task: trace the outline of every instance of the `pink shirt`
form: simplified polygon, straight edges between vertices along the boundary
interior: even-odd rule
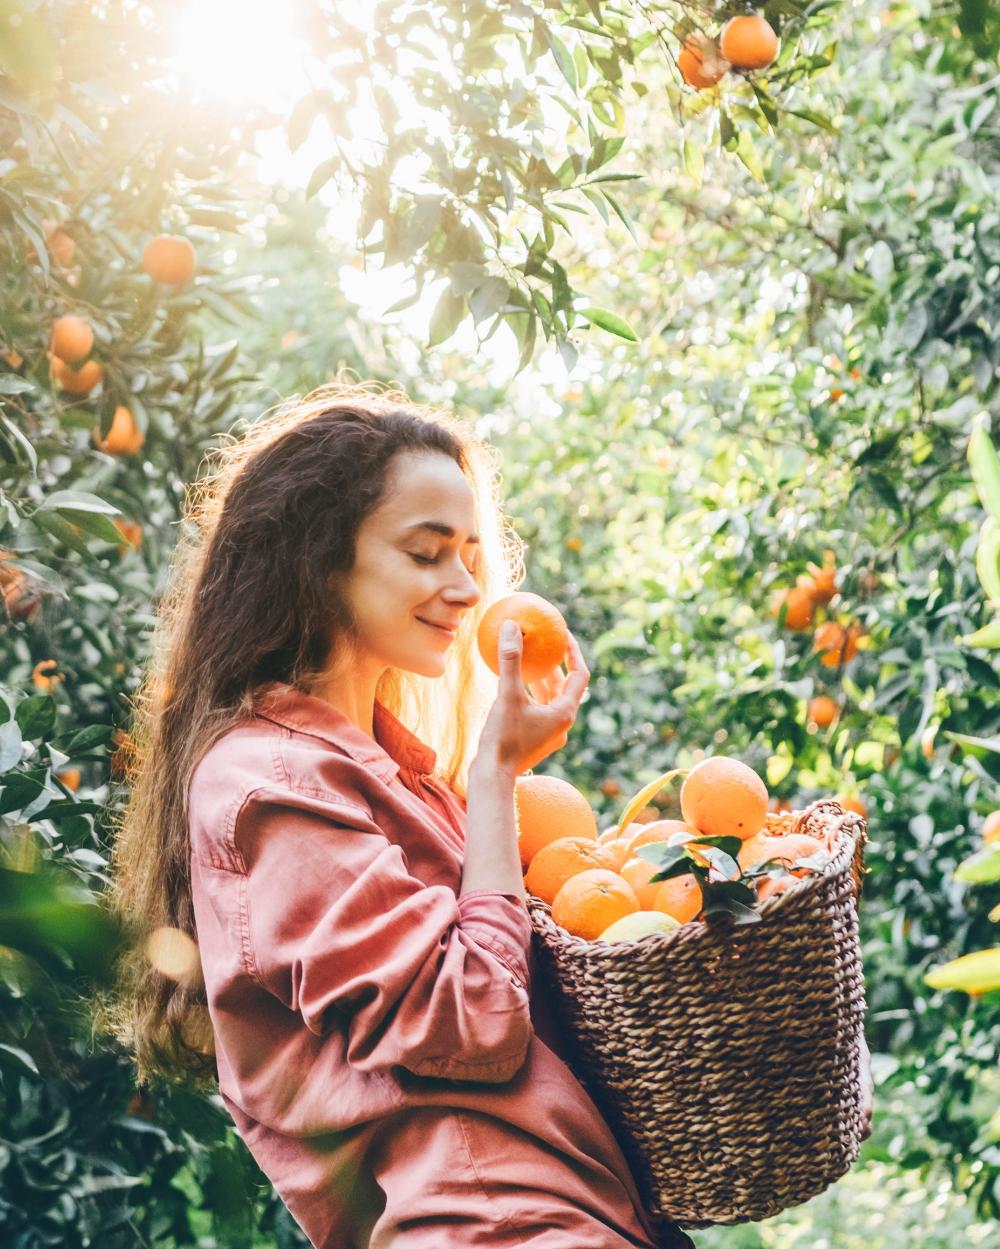
[[[498,1249],[529,1244],[536,1249],[650,1249],[656,1242],[621,1150],[591,1099],[560,1056],[560,1040],[532,978],[531,922],[520,897],[484,889],[459,897],[464,840],[465,804],[433,770],[437,756],[379,703],[374,708],[375,741],[330,705],[283,682],[271,682],[259,691],[254,719],[227,732],[203,755],[189,789],[193,900],[209,1010],[214,1029],[220,1093],[239,1133],[316,1249]]]

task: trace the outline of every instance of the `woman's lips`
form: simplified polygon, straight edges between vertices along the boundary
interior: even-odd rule
[[[423,623],[450,638],[454,638],[456,630],[435,624],[422,618],[417,618]]]

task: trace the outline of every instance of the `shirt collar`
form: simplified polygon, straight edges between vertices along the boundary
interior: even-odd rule
[[[254,702],[256,714],[287,728],[317,736],[342,750],[387,783],[403,768],[427,775],[434,770],[437,754],[407,728],[377,699],[373,711],[374,739],[350,722],[345,714],[321,698],[304,692],[286,682],[270,681],[255,691]]]

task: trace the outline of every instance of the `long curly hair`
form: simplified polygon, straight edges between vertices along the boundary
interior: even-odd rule
[[[132,702],[123,777],[127,798],[112,819],[110,905],[131,935],[116,965],[114,983],[94,1000],[95,1023],[134,1056],[140,1084],[162,1078],[209,1086],[216,1075],[212,1034],[198,959],[190,880],[187,792],[191,775],[204,752],[230,728],[252,716],[255,688],[275,678],[308,691],[321,676],[339,641],[351,642],[351,615],[337,595],[334,572],[351,570],[359,525],[381,502],[390,463],[399,451],[443,452],[458,463],[472,489],[481,549],[475,578],[483,597],[464,617],[440,679],[389,668],[376,689],[377,699],[438,753],[438,774],[464,797],[471,759],[499,683],[476,656],[476,630],[489,604],[522,582],[523,545],[504,516],[499,485],[500,454],[455,415],[413,402],[399,390],[340,380],[277,408],[209,453],[209,472],[188,490],[167,584],[157,606],[148,667]],[[192,951],[190,974],[179,974],[150,956],[150,937],[166,935]]]

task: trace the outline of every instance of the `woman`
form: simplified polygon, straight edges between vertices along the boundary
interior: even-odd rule
[[[590,678],[577,642],[570,636],[566,667],[526,689],[520,678],[520,631],[502,638],[500,687],[476,653],[476,630],[486,606],[519,583],[522,550],[502,515],[494,455],[454,418],[415,406],[404,395],[334,388],[269,417],[220,452],[221,464],[193,506],[159,615],[149,682],[135,717],[132,792],[116,844],[117,903],[125,912],[198,941],[191,969],[164,976],[134,951],[122,965],[126,1013],[117,1030],[135,1049],[141,1081],[155,1074],[217,1075],[220,1094],[243,1140],[317,1249],[452,1249],[530,1244],[538,1249],[617,1249],[692,1244],[684,1233],[655,1240],[625,1159],[600,1114],[565,1062],[531,966],[531,933],[516,842],[515,778],[564,745]]]

